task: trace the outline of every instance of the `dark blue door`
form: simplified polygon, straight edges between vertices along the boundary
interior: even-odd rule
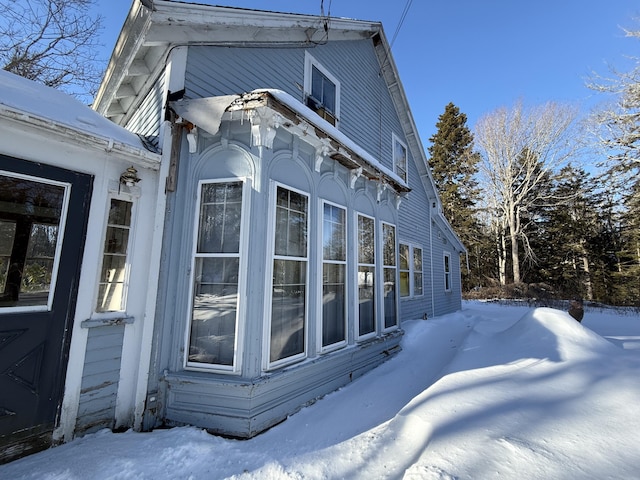
[[[93,176],[0,155],[0,464],[50,446],[61,406],[73,318],[75,310],[81,261],[85,238]]]

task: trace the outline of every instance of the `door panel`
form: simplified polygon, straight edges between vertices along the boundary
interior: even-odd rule
[[[93,178],[88,175],[0,155],[0,463],[49,446],[61,405],[78,284]]]

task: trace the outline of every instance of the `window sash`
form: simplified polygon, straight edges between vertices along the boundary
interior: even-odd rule
[[[375,333],[376,329],[376,298],[375,234],[375,222],[373,218],[358,214],[357,226],[358,263],[357,274],[358,296],[358,337],[368,336]]]
[[[322,202],[322,254],[323,258],[322,267],[322,289],[321,296],[322,312],[321,337],[320,344],[321,350],[346,343],[347,337],[347,327],[346,305],[347,295],[346,272],[346,209],[327,202]]]
[[[268,367],[275,367],[293,361],[306,355],[308,249],[308,234],[309,198],[307,194],[279,185],[275,185],[275,211],[273,239],[273,256],[271,286],[271,310],[269,319],[268,360]]]
[[[397,271],[396,264],[396,230],[395,226],[387,223],[382,223],[383,237],[383,262],[384,268],[383,272],[384,278],[383,288],[384,322],[384,328],[387,329],[396,326],[398,322],[397,317],[397,286],[396,275]]]
[[[133,202],[116,198],[111,198],[104,244],[100,280],[98,286],[98,297],[96,305],[96,312],[107,312],[124,311],[126,306],[126,296],[128,288],[129,266],[128,257],[129,245],[133,207]]]
[[[245,183],[241,180],[209,181],[200,183],[193,258],[193,276],[186,362],[187,368],[217,369],[223,371],[233,371],[238,368],[237,361],[238,354],[239,304],[241,281],[241,264],[242,225]]]
[[[339,127],[340,107],[340,82],[308,52],[305,52],[304,93],[304,101],[307,106],[321,117],[333,125]]]

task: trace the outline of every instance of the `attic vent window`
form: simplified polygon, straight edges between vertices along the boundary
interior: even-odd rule
[[[339,117],[340,95],[340,84],[334,76],[321,65],[308,53],[306,53],[305,60],[305,105],[324,119],[333,125],[338,127]]]

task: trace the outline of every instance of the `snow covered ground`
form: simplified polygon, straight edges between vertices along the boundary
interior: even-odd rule
[[[587,308],[582,325],[560,310],[464,301],[463,311],[427,321],[419,320],[404,323],[403,351],[385,364],[338,391],[331,394],[258,437],[247,441],[222,439],[191,426],[145,433],[103,431],[0,467],[1,479],[75,480],[130,479],[474,479],[631,479],[640,476],[640,317],[636,314],[622,314]]]

